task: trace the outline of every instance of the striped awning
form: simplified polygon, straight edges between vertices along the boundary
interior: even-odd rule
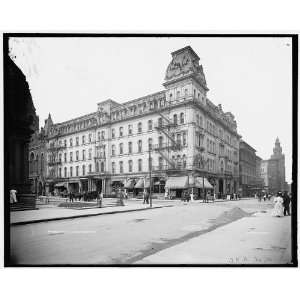
[[[144,188],[144,179],[142,178],[140,178],[135,185],[134,188]]]
[[[135,185],[135,183],[134,179],[128,179],[124,185],[124,188],[128,189],[132,189]]]
[[[179,177],[169,177],[166,182],[165,187],[165,188],[174,189],[184,189],[188,188],[188,176],[181,176]]]
[[[203,184],[204,185],[204,189],[213,189],[213,187],[209,182],[206,177],[205,179],[204,177],[204,183],[203,181],[203,177],[196,177],[194,183],[194,187],[201,188],[203,188]]]

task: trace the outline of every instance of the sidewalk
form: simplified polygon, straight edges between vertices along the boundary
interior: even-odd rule
[[[212,231],[156,253],[136,262],[138,264],[289,264],[291,261],[291,221],[290,217],[275,218],[270,215],[270,209],[265,213],[257,213],[252,216],[243,218],[239,220],[218,228]]]
[[[37,210],[19,211],[14,211],[10,213],[10,225],[22,225],[43,222],[53,221],[78,218],[91,216],[95,216],[109,214],[121,213],[160,208],[165,207],[169,207],[174,206],[170,203],[162,204],[153,204],[151,209],[149,204],[145,204],[139,203],[140,204],[127,203],[125,200],[125,206],[119,206],[99,208],[80,209],[82,210],[75,209],[52,207],[45,207]]]

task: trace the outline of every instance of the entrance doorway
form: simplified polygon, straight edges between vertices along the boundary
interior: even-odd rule
[[[101,192],[102,190],[102,179],[97,179],[95,180],[96,190],[97,192]]]

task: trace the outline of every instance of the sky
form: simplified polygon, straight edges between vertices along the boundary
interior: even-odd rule
[[[291,38],[180,38],[124,38],[14,38],[10,39],[11,56],[26,76],[31,92],[36,111],[40,118],[40,126],[44,126],[44,121],[50,112],[54,123],[61,122],[96,111],[98,102],[111,99],[121,103],[141,97],[165,89],[162,85],[167,67],[171,60],[171,52],[190,45],[200,58],[200,62],[203,66],[209,91],[207,96],[215,104],[222,104],[223,110],[232,112],[236,119],[239,133],[245,141],[257,150],[257,155],[264,159],[268,159],[272,153],[276,137],[278,136],[285,155],[286,165],[286,181],[290,183],[292,176],[292,44]]]

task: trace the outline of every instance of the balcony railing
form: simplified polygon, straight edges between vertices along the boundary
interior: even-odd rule
[[[50,152],[54,151],[57,151],[65,149],[67,146],[63,145],[56,145],[48,147],[48,151],[52,151]]]

